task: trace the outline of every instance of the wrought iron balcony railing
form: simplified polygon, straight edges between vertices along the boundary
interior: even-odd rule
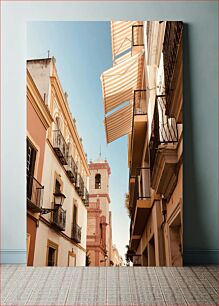
[[[54,130],[53,133],[53,147],[60,161],[63,165],[67,165],[67,163],[68,147],[63,136],[60,130]]]
[[[151,168],[147,167],[136,168],[136,173],[134,187],[134,194],[132,199],[129,200],[131,200],[130,204],[133,218],[136,206],[137,199],[138,200],[143,200],[150,199],[151,195],[150,194],[150,169]]]
[[[144,89],[140,90],[134,90],[134,115],[146,115],[147,113],[147,107],[146,94],[146,90],[142,90]]]
[[[81,241],[81,232],[82,228],[75,223],[72,224],[72,230],[71,235],[72,241],[73,239],[76,243],[80,243]]]
[[[66,221],[66,211],[60,207],[59,206],[58,210],[52,212],[53,216],[52,214],[52,223],[62,231],[66,230],[65,229]]]
[[[133,25],[132,28],[132,47],[140,46],[144,46],[143,31],[143,25]]]
[[[33,176],[29,175],[27,175],[27,207],[34,212],[39,212],[41,211],[43,196],[43,192],[44,188]]]
[[[84,182],[80,174],[78,172],[77,177],[76,188],[80,196],[83,197],[84,191]]]
[[[72,156],[68,156],[67,161],[68,165],[67,163],[66,170],[67,174],[71,181],[71,182],[76,183],[77,178],[77,174],[78,170],[77,166]]]
[[[172,21],[170,22],[166,22],[166,26],[163,47],[163,52],[164,68],[165,86],[167,105],[167,112],[168,114],[168,109],[171,102],[171,96],[172,92],[174,89],[173,78],[175,71],[175,69],[177,61],[177,57],[179,53],[179,50],[182,39],[183,27],[183,22],[178,21],[174,22]]]
[[[154,112],[154,114],[152,122],[152,129],[150,143],[150,165],[151,173],[152,173],[156,155],[158,148],[159,144],[170,144],[177,143],[178,141],[178,131],[176,122],[175,118],[169,118],[166,114],[166,96],[161,95],[156,97]]]

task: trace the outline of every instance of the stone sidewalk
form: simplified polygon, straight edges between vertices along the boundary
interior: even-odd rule
[[[109,305],[113,306],[120,305],[182,305],[218,305],[218,266],[205,266],[172,268],[148,267],[103,267],[99,268],[81,267],[40,267],[36,268],[19,265],[1,265],[1,305],[99,305]]]

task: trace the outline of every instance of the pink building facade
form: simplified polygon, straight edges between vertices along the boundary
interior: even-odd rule
[[[110,266],[111,257],[112,241],[111,213],[109,210],[110,199],[109,194],[109,178],[111,171],[108,162],[105,160],[97,160],[99,161],[89,163],[90,176],[89,185],[89,205],[87,209],[88,226],[87,227],[87,255],[89,259],[89,266]]]

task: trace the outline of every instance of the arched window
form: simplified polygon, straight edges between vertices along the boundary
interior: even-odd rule
[[[96,174],[95,177],[95,189],[101,189],[101,175],[100,174]]]

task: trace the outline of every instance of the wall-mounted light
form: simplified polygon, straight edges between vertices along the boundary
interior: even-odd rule
[[[54,204],[61,207],[63,204],[64,200],[66,197],[63,193],[59,192],[56,192],[52,195],[54,195]]]
[[[58,211],[59,208],[62,207],[64,200],[67,197],[64,194],[59,191],[60,192],[56,192],[52,195],[54,195],[54,208],[50,209],[52,208],[41,208],[41,209],[40,213],[43,214],[47,214],[53,211]]]

